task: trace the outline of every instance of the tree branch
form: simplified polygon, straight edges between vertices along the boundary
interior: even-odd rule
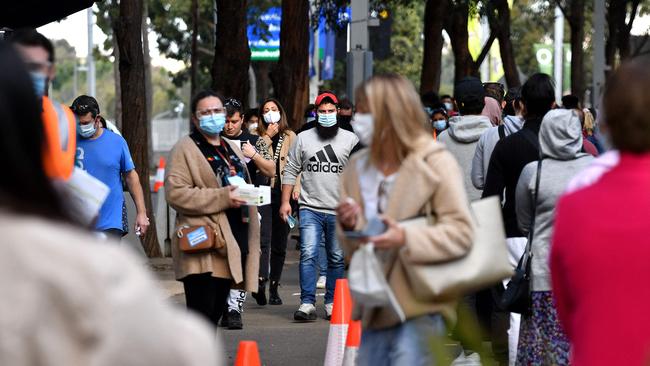
[[[492,31],[491,30],[490,35],[490,36],[483,48],[476,61],[475,62],[479,67],[487,56],[495,39],[496,39],[496,33]]]
[[[626,25],[626,31],[628,35],[631,31],[632,27],[637,14],[639,5],[641,0],[632,0],[632,5],[629,23],[627,24]]]

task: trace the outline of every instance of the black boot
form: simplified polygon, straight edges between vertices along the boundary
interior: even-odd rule
[[[280,297],[279,298],[278,290],[279,282],[275,281],[271,281],[270,285],[270,289],[269,304],[272,305],[282,305],[282,301]]]
[[[257,293],[252,293],[253,298],[255,299],[258,305],[263,306],[267,304],[267,299],[265,291],[266,289],[266,285],[267,279],[260,278],[259,281],[258,289]]]
[[[236,330],[243,329],[243,326],[241,314],[237,311],[233,310],[229,310],[228,313],[228,324],[227,326],[229,330]]]

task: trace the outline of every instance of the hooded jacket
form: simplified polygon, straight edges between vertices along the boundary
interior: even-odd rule
[[[593,161],[593,157],[588,154],[581,152],[583,140],[580,121],[578,115],[572,110],[557,109],[547,113],[542,122],[539,134],[539,139],[542,159],[542,166],[537,205],[534,201],[534,196],[538,162],[532,162],[525,166],[518,181],[516,192],[516,210],[518,224],[523,233],[527,234],[531,230],[532,216],[536,214],[532,251],[533,255],[531,268],[532,274],[531,291],[551,291],[551,279],[549,266],[550,242],[555,214],[555,208],[561,195],[574,175],[585,168]]]
[[[489,129],[482,134],[477,144],[476,149],[472,163],[471,177],[472,183],[475,188],[480,190],[483,189],[491,155],[498,141],[500,140],[499,131],[500,126],[496,126]],[[504,137],[515,133],[521,130],[524,120],[518,116],[506,116],[503,121],[503,125]]]
[[[492,127],[492,125],[488,117],[481,115],[470,115],[464,116],[452,117],[449,121],[449,128],[438,135],[438,142],[444,143],[449,151],[457,160],[462,169],[466,193],[470,202],[481,198],[481,191],[473,186],[471,182],[471,178],[472,162],[479,139],[483,133]]]

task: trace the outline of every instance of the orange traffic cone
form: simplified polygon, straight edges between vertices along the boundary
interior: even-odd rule
[[[162,188],[164,184],[164,178],[166,161],[165,161],[164,157],[160,156],[159,164],[157,170],[156,177],[153,190],[155,191],[153,192],[158,192],[160,188]]]
[[[362,330],[361,321],[351,320],[348,330],[346,345],[344,355],[343,366],[355,366],[357,363],[357,358],[358,350],[360,346]]]
[[[261,363],[257,343],[254,341],[240,341],[238,351],[235,361],[235,366],[261,366]]]
[[[324,365],[327,366],[341,366],[343,362],[346,340],[352,312],[352,298],[350,293],[347,279],[338,279],[336,282],[332,315],[330,325],[326,355]]]

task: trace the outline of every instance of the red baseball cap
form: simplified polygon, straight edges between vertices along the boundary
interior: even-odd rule
[[[329,98],[335,103],[333,104],[338,104],[338,101],[337,96],[330,92],[324,92],[317,96],[317,97],[314,104],[315,106],[319,106],[323,101],[325,98]]]

